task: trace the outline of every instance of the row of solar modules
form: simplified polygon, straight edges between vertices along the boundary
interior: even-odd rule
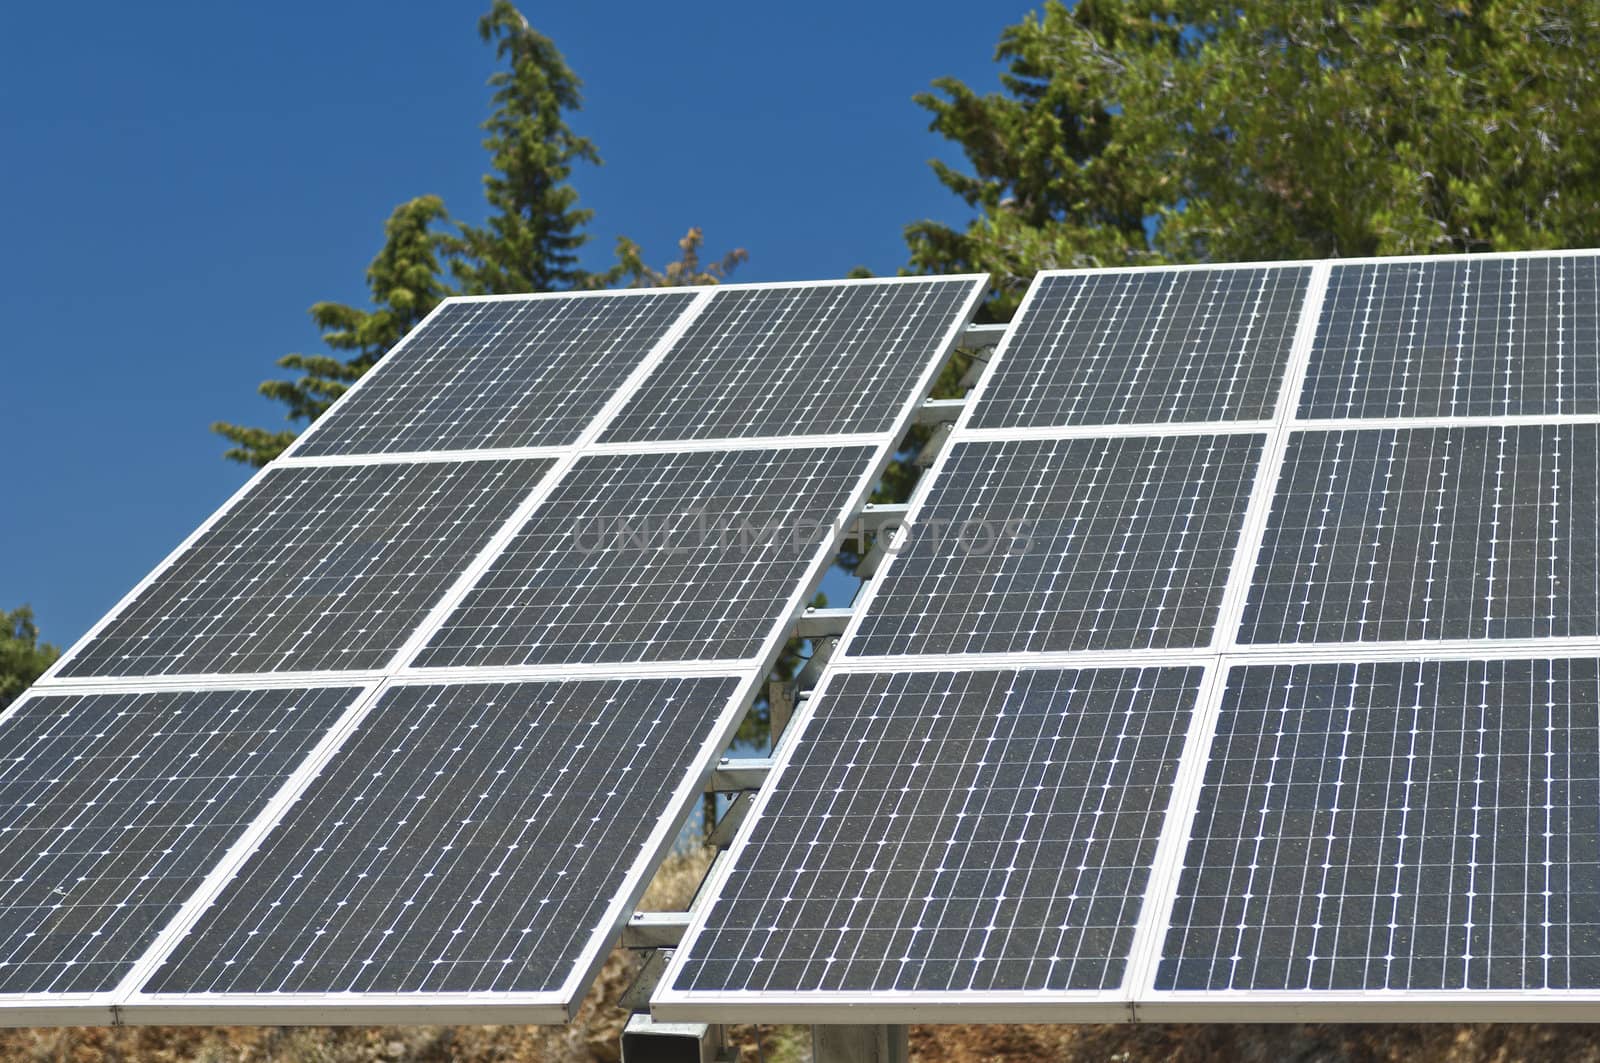
[[[141,585],[0,720],[0,1020],[6,1022],[562,1020],[575,1008],[834,553],[841,530],[872,488],[982,296],[986,278],[960,277],[448,301]]]
[[[729,1021],[911,1021],[1573,1016],[1600,1001],[1600,287],[1594,253],[1041,274],[1034,283],[807,708],[652,1001],[657,1017]]]

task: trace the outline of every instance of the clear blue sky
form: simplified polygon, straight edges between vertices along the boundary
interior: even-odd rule
[[[493,55],[475,36],[480,3],[337,3],[12,5],[0,41],[0,202],[5,203],[5,252],[0,261],[0,418],[8,445],[0,529],[0,609],[31,602],[47,640],[69,645],[242,482],[248,471],[219,458],[224,444],[207,430],[213,420],[276,426],[280,411],[253,391],[284,352],[321,350],[304,309],[319,299],[362,301],[362,271],[381,242],[381,224],[395,204],[420,193],[440,193],[458,217],[482,218],[480,131]],[[704,227],[712,251],[743,245],[752,255],[739,280],[839,277],[856,264],[891,273],[906,261],[900,228],[923,216],[961,222],[967,210],[932,178],[928,158],[958,159],[909,98],[939,76],[954,75],[986,91],[998,86],[993,46],[1033,3],[534,4],[523,12],[560,47],[585,82],[586,107],[573,124],[597,143],[606,166],[581,170],[573,182],[595,215],[589,265],[603,265],[619,232],[638,240],[658,265],[690,224]]]

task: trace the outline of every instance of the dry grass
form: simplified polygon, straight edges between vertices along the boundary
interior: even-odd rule
[[[1221,1060],[1242,1063],[1529,1063],[1600,1063],[1600,1027],[1535,1025],[1421,1026],[1250,1026],[920,1026],[912,1028],[912,1056],[921,1063],[973,1063],[1016,1060],[1057,1060],[1066,1063],[1207,1063]],[[457,1059],[469,1063],[606,1063],[617,1059],[622,1016],[596,1005],[592,995],[577,1023],[569,1027],[203,1028],[164,1027],[108,1029],[13,1030],[0,1032],[0,1059],[56,1063],[120,1063],[138,1061],[229,1063],[431,1063]],[[766,1063],[807,1063],[810,1039],[805,1027],[762,1027],[762,1044]],[[742,1063],[757,1061],[753,1028],[745,1026],[729,1031]],[[616,956],[603,978],[626,984]]]

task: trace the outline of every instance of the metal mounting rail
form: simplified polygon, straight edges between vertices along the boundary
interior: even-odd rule
[[[723,758],[714,771],[707,792],[732,792],[759,788],[773,768],[774,758],[769,756],[753,758]]]
[[[664,971],[667,958],[680,943],[729,854],[727,848],[774,767],[775,756],[721,759],[705,786],[705,794],[734,795],[717,819],[706,841],[719,850],[687,911],[667,912],[636,911],[621,932],[620,945],[646,954],[640,973],[619,1000],[619,1006],[641,1013]],[[792,619],[790,637],[812,641],[812,656],[792,680],[773,680],[771,739],[776,748],[788,719],[808,697],[854,614],[854,608],[805,608]],[[815,1043],[824,1058],[859,1063],[901,1063],[905,1058],[905,1027],[846,1027],[838,1038],[825,1036]],[[865,503],[845,527],[839,545],[853,543],[861,554],[854,574],[869,581],[886,554],[881,542],[867,542],[905,524],[910,506],[904,503]],[[951,427],[967,407],[966,399],[927,399],[914,411],[913,424],[933,429],[912,463],[926,469],[949,441]],[[674,1032],[636,1013],[630,1021],[636,1056],[658,1057],[643,1038]],[[970,349],[994,348],[1006,330],[1005,325],[973,325],[963,333],[959,346]],[[689,1025],[683,1029],[702,1050],[716,1038],[708,1036],[713,1027]],[[979,355],[968,368],[966,386],[981,372],[987,360]]]
[[[855,610],[851,607],[830,608],[816,607],[808,607],[795,622],[793,630],[796,638],[813,639],[826,636],[841,636]]]
[[[959,343],[960,347],[969,349],[989,347],[995,346],[1003,336],[1008,326],[1002,322],[991,324],[971,324],[965,330]]]
[[[891,503],[877,504],[869,503],[862,508],[846,530],[844,541],[859,541],[864,535],[882,532],[886,528],[896,527],[903,524],[909,513],[909,505],[905,503]]]
[[[932,425],[954,423],[966,406],[966,399],[927,399],[915,412],[914,423],[920,425]]]

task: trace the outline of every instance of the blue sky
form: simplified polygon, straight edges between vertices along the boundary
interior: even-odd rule
[[[12,5],[0,41],[0,201],[6,205],[6,253],[0,261],[0,414],[9,448],[0,535],[0,609],[31,602],[48,640],[69,645],[236,488],[248,471],[224,460],[211,421],[275,425],[280,412],[253,390],[284,352],[321,350],[304,309],[318,299],[363,300],[362,271],[381,242],[381,224],[396,203],[422,193],[440,193],[458,217],[482,218],[480,131],[493,55],[474,33],[479,3],[160,4]],[[527,4],[523,12],[560,47],[585,82],[586,107],[573,124],[596,142],[607,165],[575,175],[582,202],[596,211],[589,265],[604,265],[619,232],[639,240],[658,265],[690,224],[704,227],[712,251],[744,245],[752,256],[738,280],[838,277],[858,263],[888,273],[905,263],[901,227],[923,216],[962,221],[966,208],[936,183],[925,160],[956,157],[909,97],[950,74],[986,90],[997,86],[994,43],[1032,4]]]

